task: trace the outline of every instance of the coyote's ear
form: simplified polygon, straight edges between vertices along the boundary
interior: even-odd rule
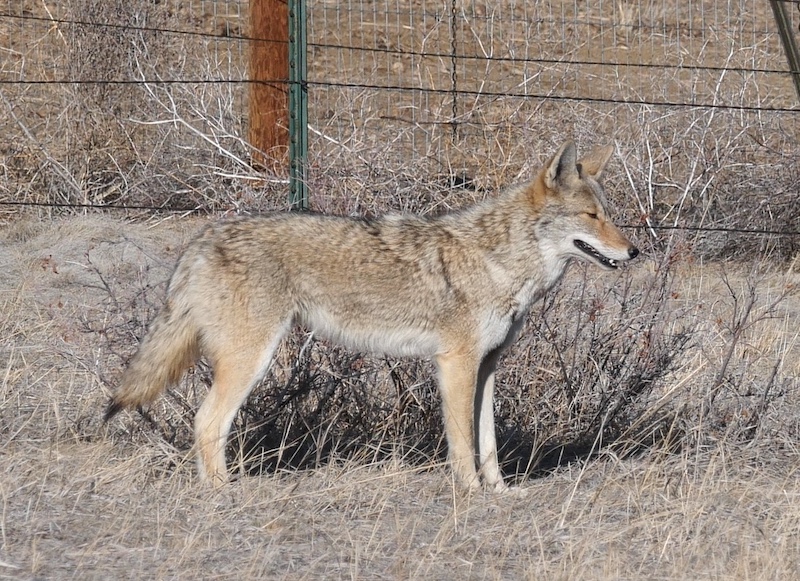
[[[596,148],[584,158],[579,161],[578,165],[582,174],[590,176],[595,179],[599,179],[607,164],[614,152],[613,144],[608,146]]]
[[[578,178],[577,157],[576,146],[571,140],[562,145],[550,162],[545,173],[545,185],[551,189],[557,189],[558,184],[564,184],[572,178]]]

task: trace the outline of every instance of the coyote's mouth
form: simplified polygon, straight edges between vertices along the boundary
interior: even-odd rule
[[[618,262],[605,256],[590,245],[580,240],[574,240],[574,245],[580,250],[604,266],[611,269],[616,269],[618,266]]]

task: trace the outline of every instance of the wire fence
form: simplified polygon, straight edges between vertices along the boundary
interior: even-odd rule
[[[630,226],[795,236],[800,228],[797,189],[797,99],[769,5],[742,0],[534,1],[418,0],[407,3],[365,0],[325,1],[308,2],[309,179],[314,207],[324,211],[369,213],[391,208],[427,211],[462,203],[438,192],[453,185],[468,185],[473,197],[526,177],[567,137],[581,144],[614,141],[621,161],[608,186],[612,197],[622,197]],[[64,1],[0,0],[0,121],[6,140],[1,146],[0,202],[10,209],[26,204],[89,208],[243,210],[282,206],[283,176],[267,176],[251,163],[252,151],[246,140],[249,45],[275,41],[251,36],[246,1],[73,0]],[[793,29],[800,14],[792,2]]]

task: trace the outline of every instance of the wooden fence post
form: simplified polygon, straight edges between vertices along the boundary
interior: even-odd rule
[[[253,164],[280,174],[286,174],[289,141],[288,86],[289,75],[288,42],[289,41],[287,0],[250,0],[250,64],[249,119],[249,142],[257,150],[252,157]]]

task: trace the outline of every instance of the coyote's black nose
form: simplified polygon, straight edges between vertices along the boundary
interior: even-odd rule
[[[635,247],[631,246],[628,252],[630,259],[633,259],[639,255],[640,251]]]

